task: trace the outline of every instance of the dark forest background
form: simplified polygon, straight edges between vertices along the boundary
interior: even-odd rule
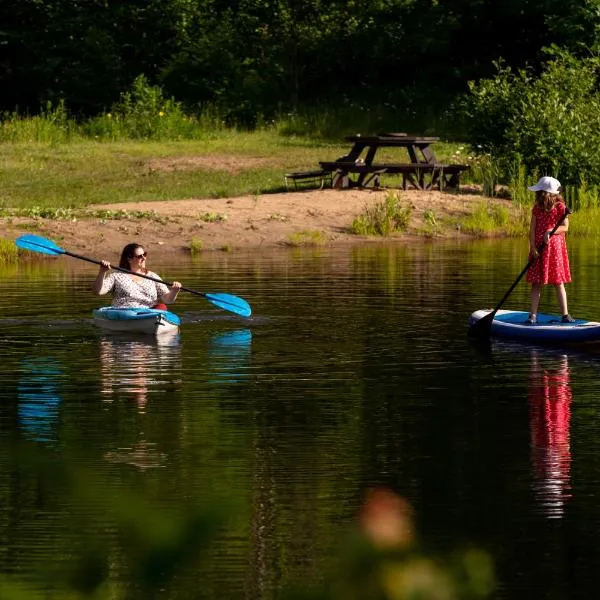
[[[259,121],[322,107],[334,110],[352,106],[367,109],[382,107],[423,118],[439,116],[457,96],[466,91],[468,82],[492,76],[498,60],[508,67],[541,66],[547,48],[553,44],[580,58],[596,52],[599,36],[600,0],[209,0],[0,0],[0,110],[35,115],[43,106],[63,100],[73,116],[90,117],[109,109],[141,74],[192,112],[215,109],[231,124],[251,126]]]

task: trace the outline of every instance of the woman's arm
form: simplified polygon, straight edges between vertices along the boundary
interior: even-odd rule
[[[180,282],[176,281],[172,282],[170,290],[165,294],[160,297],[160,301],[166,304],[172,303],[175,301],[182,286]]]
[[[107,292],[102,290],[103,285],[105,276],[111,267],[110,262],[106,261],[102,261],[96,278],[92,284],[92,288],[95,294],[100,295]]]

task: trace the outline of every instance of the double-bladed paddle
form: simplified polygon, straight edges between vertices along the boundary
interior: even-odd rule
[[[57,256],[63,254],[95,264],[101,265],[102,261],[83,256],[63,249],[50,240],[41,236],[31,234],[27,234],[19,237],[15,241],[16,245],[20,248],[40,253]],[[225,293],[206,293],[193,290],[182,286],[181,290],[203,297],[213,304],[224,310],[246,317],[251,316],[251,307],[247,301],[237,296]],[[146,275],[135,273],[127,269],[110,265],[112,269],[126,273],[129,273],[149,280],[165,284],[170,287],[172,283]]]
[[[503,297],[490,313],[480,319],[469,328],[469,334],[481,338],[487,338],[490,336],[492,324],[495,316],[498,311],[502,306],[522,278],[538,258],[531,258]],[[551,231],[548,240],[554,235],[557,230],[572,211],[569,207],[566,207],[565,212],[557,222]],[[537,247],[538,257],[543,252],[548,242],[544,241]]]

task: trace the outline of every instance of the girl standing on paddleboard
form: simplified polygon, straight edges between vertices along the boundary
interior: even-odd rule
[[[531,307],[529,317],[526,322],[530,324],[535,324],[543,284],[549,284],[554,285],[562,316],[562,322],[570,323],[575,321],[568,311],[567,297],[564,283],[571,283],[571,277],[565,235],[569,227],[568,217],[565,217],[563,222],[556,230],[554,235],[550,236],[551,232],[566,212],[567,208],[563,199],[559,194],[560,182],[552,177],[545,176],[540,178],[536,184],[527,188],[536,193],[535,202],[532,212],[529,237],[530,253],[530,259],[536,259],[528,270],[526,281],[531,283]],[[538,247],[545,242],[545,246],[540,254]]]

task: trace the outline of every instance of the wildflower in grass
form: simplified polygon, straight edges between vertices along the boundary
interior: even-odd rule
[[[159,114],[159,117],[163,117],[164,115],[164,113],[165,112],[161,111],[157,114]]]
[[[112,114],[110,113],[108,113],[107,116],[107,118],[111,119],[112,118]]]

